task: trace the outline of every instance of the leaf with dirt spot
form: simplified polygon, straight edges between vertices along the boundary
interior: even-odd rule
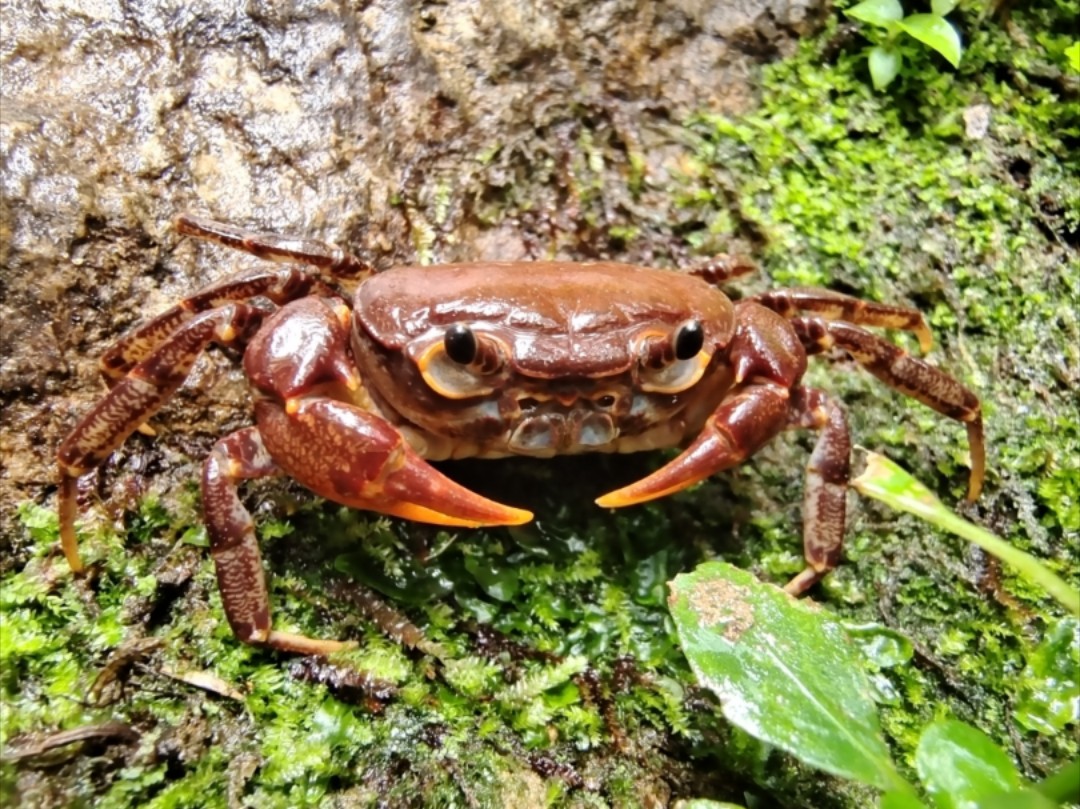
[[[777,587],[759,582],[753,575],[725,563],[708,562],[690,573],[677,576],[670,584],[669,604],[685,654],[700,683],[720,696],[724,717],[750,734],[828,772],[886,789],[910,790],[896,772],[879,729],[873,693],[857,653],[839,622],[812,602],[795,600]]]

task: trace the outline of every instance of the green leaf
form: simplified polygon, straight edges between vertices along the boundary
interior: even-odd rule
[[[959,0],[931,0],[931,9],[933,14],[944,17],[954,10],[959,3]]]
[[[1017,568],[1021,574],[1040,585],[1074,615],[1080,616],[1080,593],[1042,564],[1038,559],[1014,547],[997,536],[951,512],[929,490],[900,467],[883,456],[867,452],[867,467],[861,475],[851,481],[851,485],[862,495],[877,499],[896,509],[909,512],[943,529],[958,535],[978,545],[999,559]]]
[[[1077,784],[1080,784],[1080,760],[1075,759],[1061,770],[1049,776],[1035,786],[1035,790],[1045,797],[1058,803],[1077,802]]]
[[[1020,696],[1014,714],[1018,722],[1027,729],[1046,735],[1052,735],[1062,730],[1066,725],[1080,720],[1080,623],[1075,618],[1069,617],[1059,621],[1050,628],[1040,646],[1028,656]]]
[[[504,567],[498,566],[489,559],[483,560],[476,556],[466,554],[465,559],[465,567],[474,577],[483,590],[491,597],[503,602],[511,601],[517,593],[519,588],[518,570],[511,566]]]
[[[921,781],[939,809],[977,809],[979,800],[1003,792],[1014,792],[1020,789],[1020,779],[1014,765],[1005,753],[983,732],[965,723],[953,720],[943,720],[928,726],[923,732],[915,754],[915,765]]]
[[[886,789],[906,789],[906,783],[898,776],[880,733],[871,689],[858,657],[839,622],[812,602],[795,600],[776,587],[760,582],[751,574],[724,563],[709,562],[671,582],[670,607],[684,651],[699,682],[719,696],[725,718],[751,735],[830,773]]]
[[[1015,791],[997,794],[980,800],[976,804],[979,809],[1057,809],[1059,804],[1036,791],[1030,790]]]
[[[904,18],[899,24],[900,28],[914,38],[938,52],[956,68],[961,60],[962,48],[960,37],[956,29],[945,19],[935,14],[916,14]]]
[[[1069,67],[1076,72],[1080,72],[1080,41],[1079,41],[1066,48],[1064,52],[1067,58]]]
[[[874,89],[879,91],[885,89],[899,73],[902,63],[902,57],[898,49],[879,45],[870,49],[868,57],[869,68]]]
[[[892,791],[882,795],[877,809],[927,809],[926,805],[912,792],[898,791]]]
[[[904,15],[902,6],[898,0],[866,0],[851,8],[844,11],[847,16],[870,24],[882,27],[888,27],[893,23],[900,21]]]
[[[859,648],[864,658],[874,667],[879,669],[895,667],[910,660],[913,655],[913,646],[910,640],[898,632],[883,625],[874,623],[860,624],[845,623],[844,627],[849,637]]]

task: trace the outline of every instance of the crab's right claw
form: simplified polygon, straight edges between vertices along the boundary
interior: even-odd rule
[[[257,404],[256,412],[259,429],[268,450],[280,466],[293,478],[323,497],[345,505],[417,521],[450,526],[469,527],[524,524],[534,518],[531,512],[491,501],[450,480],[423,460],[391,425],[378,416],[346,403],[324,398],[315,397],[286,402],[286,408],[265,399]]]

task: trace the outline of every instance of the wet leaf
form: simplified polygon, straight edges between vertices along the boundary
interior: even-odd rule
[[[1019,792],[1008,792],[995,795],[979,800],[977,804],[978,809],[1057,809],[1059,804],[1034,790],[1024,790]]]
[[[912,792],[898,791],[893,791],[882,795],[877,809],[927,809],[926,805]]]
[[[899,24],[900,28],[911,36],[939,53],[955,67],[959,65],[962,52],[962,44],[957,30],[945,19],[935,14],[915,14],[904,18]]]
[[[1025,685],[1014,714],[1018,722],[1029,730],[1048,735],[1056,734],[1068,724],[1080,721],[1080,622],[1073,618],[1064,618],[1051,627],[1042,643],[1028,658],[1024,674]]]
[[[869,68],[873,85],[876,90],[882,90],[889,85],[898,74],[902,64],[902,58],[900,52],[894,48],[882,46],[876,46],[870,49],[868,57]]]
[[[876,26],[887,27],[892,23],[897,22],[903,18],[903,8],[898,0],[866,0],[844,11],[847,16]]]
[[[879,730],[875,705],[862,663],[839,622],[810,602],[795,600],[776,587],[757,581],[752,574],[724,563],[709,562],[671,582],[670,606],[684,651],[700,683],[720,696],[724,717],[744,731],[830,773],[884,788],[901,788],[906,786],[895,770]]]
[[[519,577],[515,567],[496,565],[488,558],[483,559],[472,555],[466,555],[464,559],[465,567],[469,573],[473,575],[480,587],[491,597],[499,601],[506,602],[511,601],[517,593],[519,588]]]
[[[890,668],[908,662],[913,654],[913,647],[910,640],[898,632],[880,624],[868,623],[866,624],[844,624],[845,630],[852,641],[859,646],[860,650],[867,661],[876,668]]]
[[[1005,792],[1014,792],[1020,790],[1020,780],[1014,765],[1005,753],[983,732],[965,723],[953,720],[944,720],[928,726],[922,733],[915,757],[916,770],[927,791],[939,809],[976,809],[981,799]]]
[[[1064,52],[1068,60],[1068,63],[1072,70],[1076,72],[1080,72],[1080,42],[1074,42],[1070,47],[1066,48]]]
[[[931,0],[931,9],[934,14],[943,17],[945,16],[955,9],[959,2],[959,0]]]
[[[1013,566],[1028,579],[1037,583],[1074,615],[1080,616],[1080,593],[1046,567],[1036,558],[1016,548],[990,532],[958,516],[945,507],[932,492],[903,469],[883,456],[868,452],[866,470],[850,483],[862,495],[877,499],[896,509],[909,512],[943,529],[967,539],[1003,561]]]
[[[1034,789],[1044,797],[1056,803],[1077,803],[1080,799],[1080,759],[1075,759],[1060,770],[1052,774],[1036,785]]]

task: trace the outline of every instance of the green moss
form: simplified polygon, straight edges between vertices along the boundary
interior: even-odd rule
[[[493,481],[488,463],[448,469],[491,497],[519,487],[529,492],[538,523],[512,531],[444,532],[307,502],[293,515],[260,521],[277,627],[319,636],[359,639],[362,645],[336,663],[375,674],[398,690],[390,701],[369,700],[293,676],[287,657],[242,646],[225,625],[211,563],[194,545],[206,544],[186,490],[176,516],[148,500],[116,530],[86,528],[82,544],[96,571],[89,585],[74,583],[54,553],[57,526],[51,512],[29,505],[20,511],[26,554],[0,587],[0,743],[9,748],[28,735],[121,718],[144,734],[141,743],[72,756],[49,773],[80,803],[110,806],[224,806],[232,794],[261,806],[317,805],[328,796],[355,803],[501,806],[526,795],[533,805],[638,805],[665,793],[744,801],[747,793],[786,806],[865,806],[866,792],[807,771],[724,726],[693,684],[666,615],[664,582],[706,559],[721,555],[779,583],[800,569],[801,472],[809,440],[784,437],[738,471],[658,503],[611,515],[593,508],[591,498],[645,473],[657,459],[589,458],[551,463],[505,462]],[[701,115],[686,130],[695,145],[672,188],[672,225],[601,215],[604,167],[627,160],[631,195],[649,184],[640,154],[618,154],[604,136],[582,126],[573,165],[583,233],[617,251],[675,230],[702,254],[722,251],[733,238],[753,242],[770,284],[824,284],[876,299],[914,303],[927,312],[939,342],[933,358],[983,397],[991,462],[986,494],[970,515],[1045,560],[1073,584],[1080,582],[1080,443],[1077,231],[1080,224],[1080,113],[1061,103],[1054,71],[1072,2],[1012,15],[1035,45],[1019,46],[995,23],[966,20],[967,47],[960,71],[921,70],[880,95],[870,89],[858,41],[834,50],[835,24],[764,73],[761,108],[740,119]],[[1011,750],[1028,778],[1043,775],[1077,753],[1075,725],[1062,720],[1061,694],[1047,696],[1048,656],[1039,643],[1061,643],[1058,613],[1045,596],[952,539],[866,502],[854,506],[845,563],[814,595],[850,620],[884,622],[914,641],[914,660],[874,672],[884,699],[883,723],[899,761],[908,767],[924,723],[945,715],[972,721]],[[886,452],[953,503],[967,485],[964,432],[845,365],[817,363],[808,378],[847,403],[856,442]],[[380,635],[351,597],[369,586],[423,628],[438,657],[402,647]],[[117,646],[148,633],[164,645],[127,669],[124,700],[100,706],[82,698]],[[478,214],[493,221],[530,207],[528,183],[516,182],[481,196]],[[165,671],[209,671],[246,695],[239,701],[193,688],[161,674]],[[44,771],[5,761],[0,772],[0,798],[28,788]],[[990,129],[982,140],[965,136],[964,113],[982,103],[990,107]],[[443,189],[426,221],[442,222],[455,189]],[[533,178],[554,184],[555,163],[539,160]],[[168,572],[187,563],[191,574],[175,583]],[[422,254],[433,236],[414,233]]]

